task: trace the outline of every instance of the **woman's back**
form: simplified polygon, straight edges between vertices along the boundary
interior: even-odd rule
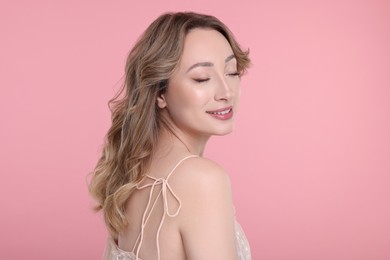
[[[180,197],[174,198],[175,190],[178,185],[176,175],[180,174],[181,169],[180,166],[184,161],[176,161],[176,165],[172,163],[170,159],[166,159],[152,166],[150,171],[146,178],[141,182],[128,201],[126,213],[129,224],[126,229],[118,238],[118,247],[126,251],[136,253],[139,246],[139,257],[146,259],[157,259],[157,243],[161,252],[162,259],[185,259],[185,255],[177,218],[167,216],[167,213],[179,213],[181,205]],[[144,217],[144,226],[143,235],[141,243],[136,239],[140,240],[141,230],[143,219]],[[166,202],[168,206],[168,211],[164,213],[164,205]],[[163,184],[167,193],[162,194]],[[164,219],[160,232],[159,227],[163,218]],[[159,233],[160,237],[157,242],[157,233]],[[183,157],[186,159],[192,158],[190,157]]]
[[[236,244],[239,250],[247,250],[247,252],[238,252],[238,255],[249,255],[249,247],[240,227],[234,220],[234,212],[231,201],[230,190],[229,182],[227,176],[219,166],[209,160],[192,155],[185,157],[177,163],[169,173],[164,175],[156,171],[158,167],[152,167],[150,173],[138,187],[129,200],[126,213],[129,224],[124,232],[118,236],[118,247],[112,242],[110,251],[112,255],[122,255],[128,257],[122,259],[136,259],[136,255],[142,259],[185,259],[191,256],[195,259],[237,259]],[[219,218],[213,217],[215,211],[219,211]],[[204,193],[211,195],[207,200]],[[164,164],[156,165],[166,169]],[[220,194],[214,192],[209,189],[211,188]],[[195,213],[193,208],[198,209]]]

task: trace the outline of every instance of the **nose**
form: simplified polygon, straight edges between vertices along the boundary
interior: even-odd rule
[[[221,76],[218,82],[217,81],[217,86],[215,95],[215,99],[218,100],[229,101],[234,97],[234,93],[231,86],[230,87],[229,83],[226,78],[222,77]]]

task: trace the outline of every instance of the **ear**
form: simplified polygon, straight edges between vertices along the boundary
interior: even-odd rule
[[[167,102],[166,102],[164,94],[161,94],[161,95],[157,97],[157,104],[160,109],[162,109],[166,107],[167,107]]]

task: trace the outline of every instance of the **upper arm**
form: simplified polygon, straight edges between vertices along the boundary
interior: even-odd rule
[[[219,259],[228,260],[237,258],[234,223],[234,212],[232,202],[230,183],[228,176],[224,170],[216,164],[203,158],[199,158],[187,164],[186,181],[186,189],[181,191],[182,209],[179,215],[179,221],[180,229],[186,253],[188,259]]]

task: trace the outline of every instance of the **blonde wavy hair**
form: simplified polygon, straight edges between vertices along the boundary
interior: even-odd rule
[[[125,213],[125,206],[128,199],[142,179],[150,166],[152,156],[155,150],[160,127],[168,126],[162,116],[156,103],[157,97],[165,92],[170,79],[178,64],[183,51],[184,40],[188,32],[195,28],[204,28],[213,29],[221,33],[230,44],[237,61],[237,69],[240,74],[244,73],[250,64],[249,51],[243,51],[228,28],[215,17],[191,12],[181,12],[177,13],[166,13],[157,18],[146,30],[129,53],[126,63],[124,84],[115,97],[109,101],[112,117],[112,124],[106,136],[102,154],[93,172],[89,187],[89,191],[96,201],[96,211],[103,210],[105,222],[112,236],[116,237],[128,225]]]

